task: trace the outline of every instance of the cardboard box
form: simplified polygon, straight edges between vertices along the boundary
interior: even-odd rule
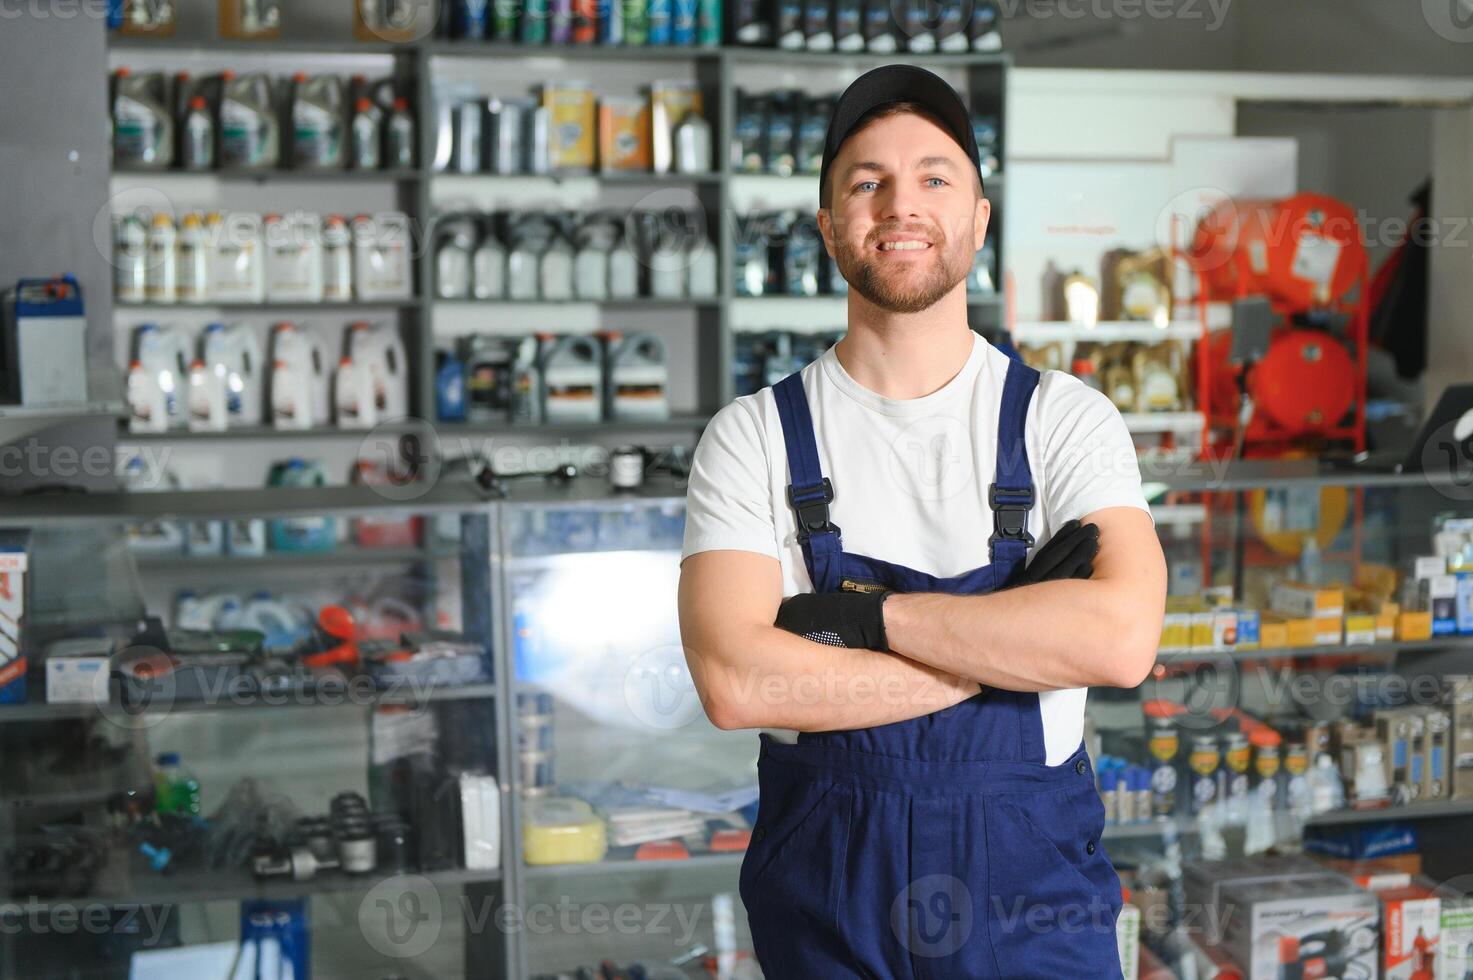
[[[1351,613],[1346,615],[1344,622],[1344,644],[1349,645],[1371,645],[1377,641],[1377,621],[1374,615],[1362,613]]]
[[[1415,642],[1430,639],[1432,632],[1432,617],[1430,611],[1402,610],[1396,615],[1395,640],[1403,642]]]
[[[548,137],[547,156],[549,170],[556,172],[587,173],[594,168],[596,161],[596,109],[594,92],[590,87],[574,82],[543,85],[541,102],[548,115]]]
[[[1281,861],[1252,858],[1251,870],[1219,872],[1209,900],[1216,914],[1210,917],[1221,935],[1220,947],[1238,963],[1246,966],[1250,978],[1276,978],[1288,975],[1280,970],[1284,953],[1304,940],[1303,955],[1312,957],[1313,937],[1330,931],[1345,936],[1349,943],[1349,962],[1343,976],[1376,977],[1379,948],[1375,939],[1379,917],[1378,898],[1358,888],[1350,878],[1324,869],[1309,859],[1296,859],[1281,869]]]
[[[1391,780],[1390,753],[1375,729],[1349,723],[1336,726],[1333,732],[1336,743],[1336,753],[1344,781],[1347,801],[1355,808],[1372,808],[1386,805],[1389,798],[1388,790]],[[1379,782],[1374,778],[1379,769]],[[1361,779],[1367,773],[1371,778]]]
[[[1397,881],[1403,880],[1407,883],[1422,873],[1422,855],[1418,850],[1412,852],[1367,859],[1349,859],[1324,856],[1317,858],[1326,866],[1355,879],[1359,883],[1361,879],[1381,875],[1390,876],[1395,875]]]
[[[1161,641],[1158,650],[1163,653],[1178,653],[1187,651],[1190,647],[1191,629],[1191,614],[1186,612],[1167,612],[1164,617]]]
[[[1225,651],[1234,649],[1237,645],[1238,637],[1238,615],[1236,610],[1228,609],[1215,611],[1212,615],[1213,619],[1212,650]]]
[[[1414,798],[1411,787],[1413,719],[1415,715],[1411,709],[1378,709],[1374,716],[1376,737],[1385,749],[1388,765],[1388,779],[1393,803],[1404,803]],[[1418,763],[1417,772],[1422,770]],[[1417,793],[1421,790],[1418,784]]]
[[[27,665],[25,641],[26,581],[28,565],[28,538],[25,534],[7,533],[0,536],[0,703],[25,703]]]
[[[1270,593],[1270,604],[1273,611],[1292,617],[1331,618],[1339,619],[1345,611],[1345,590],[1341,587],[1324,587],[1289,581],[1280,581],[1273,586]]]
[[[1309,618],[1291,618],[1286,621],[1289,647],[1309,647],[1317,644],[1319,633],[1316,620]]]
[[[1426,579],[1426,607],[1431,615],[1431,632],[1433,636],[1453,635],[1457,632],[1457,615],[1458,579],[1455,575],[1445,574]]]
[[[1449,713],[1435,709],[1427,709],[1422,712],[1424,730],[1423,751],[1423,778],[1420,798],[1426,800],[1445,800],[1449,791],[1448,745],[1451,722]]]
[[[1264,649],[1283,649],[1289,647],[1289,638],[1287,622],[1284,618],[1271,613],[1265,613],[1260,616],[1260,646]]]
[[[1376,640],[1383,642],[1391,641],[1395,638],[1397,622],[1400,614],[1400,607],[1398,603],[1389,601],[1384,603],[1375,615]]]
[[[1461,675],[1449,675],[1444,678],[1444,703],[1449,712],[1451,724],[1448,748],[1450,799],[1473,799],[1473,676]]]
[[[1191,614],[1190,649],[1197,651],[1210,651],[1215,649],[1214,642],[1215,612],[1210,611],[1199,611]]]
[[[1455,616],[1458,632],[1465,634],[1473,633],[1473,571],[1461,571],[1455,574],[1456,582],[1456,595]]]
[[[87,638],[58,641],[47,649],[45,661],[46,675],[46,699],[48,703],[105,704],[109,699],[109,667],[113,644],[105,639]]]
[[[599,170],[604,171],[633,171],[648,172],[652,166],[649,108],[647,101],[637,97],[606,95],[598,102],[599,130]]]
[[[1463,980],[1473,973],[1473,897],[1451,897],[1444,895],[1440,912],[1440,939],[1435,978],[1439,980]]]
[[[1441,901],[1430,886],[1421,882],[1375,892],[1382,908],[1382,969],[1385,980],[1426,980],[1432,976],[1430,970],[1439,948],[1441,921]]]
[[[1237,613],[1237,649],[1256,649],[1260,647],[1261,641],[1261,617],[1258,610],[1239,609]]]

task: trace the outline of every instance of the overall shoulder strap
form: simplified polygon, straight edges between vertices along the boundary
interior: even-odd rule
[[[999,415],[995,477],[988,493],[994,519],[994,532],[988,542],[991,562],[1023,562],[1034,540],[1027,530],[1028,514],[1034,504],[1034,488],[1026,446],[1026,421],[1028,408],[1040,377],[1039,372],[1018,360],[1010,359],[1003,391]]]
[[[800,370],[791,374],[773,386],[784,437],[788,466],[787,499],[795,514],[798,537],[815,590],[819,592],[835,591],[839,586],[838,556],[841,551],[840,529],[829,520],[829,504],[835,499],[832,484],[823,474],[809,408]]]

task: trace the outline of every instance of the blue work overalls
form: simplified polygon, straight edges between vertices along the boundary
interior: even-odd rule
[[[1048,766],[1038,695],[987,690],[951,708],[902,722],[855,730],[800,734],[795,745],[760,734],[758,815],[740,876],[740,893],[747,909],[756,955],[768,980],[831,978],[1062,978],[1094,980],[1121,976],[1114,925],[1122,900],[1120,883],[1100,841],[1105,815],[1083,743],[1063,764]],[[881,586],[895,591],[982,594],[1001,588],[1025,565],[1033,487],[1024,438],[1027,411],[1039,373],[1014,360],[1009,366],[1001,402],[995,478],[989,495],[995,521],[989,564],[947,579],[842,549],[840,529],[828,520],[835,490],[823,474],[801,377],[795,373],[774,387],[788,455],[788,497],[797,514],[800,544],[816,592]]]

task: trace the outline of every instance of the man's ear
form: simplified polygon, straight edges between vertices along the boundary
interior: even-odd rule
[[[991,203],[984,197],[979,197],[974,212],[974,243],[973,252],[980,251],[986,239],[986,234],[990,218]]]
[[[833,241],[832,213],[830,208],[819,207],[816,212],[816,218],[827,253],[831,258],[835,256]]]

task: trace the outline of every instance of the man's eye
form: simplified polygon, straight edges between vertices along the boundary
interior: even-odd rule
[[[937,177],[927,178],[928,184],[933,182],[938,185],[944,185],[947,183],[944,178]]]
[[[855,186],[855,190],[861,192],[871,189],[877,185],[877,181],[864,181]]]

